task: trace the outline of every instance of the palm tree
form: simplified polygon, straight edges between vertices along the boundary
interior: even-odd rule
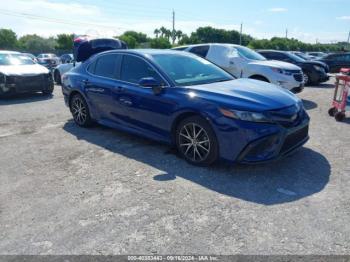
[[[164,37],[166,37],[167,31],[167,29],[163,26],[159,29],[160,31],[162,39]]]
[[[161,32],[159,29],[155,29],[154,32],[154,33],[156,36],[157,39],[158,37]]]
[[[179,42],[181,40],[183,36],[183,32],[181,30],[177,30],[176,32],[175,30],[175,39],[176,37]]]
[[[169,42],[169,40],[172,35],[172,31],[167,29],[165,29],[165,31],[164,35],[168,40]]]

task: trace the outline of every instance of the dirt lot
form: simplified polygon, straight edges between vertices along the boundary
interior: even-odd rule
[[[210,168],[200,168],[191,166],[176,156],[165,146],[103,127],[80,129],[73,123],[68,110],[64,105],[60,87],[57,87],[53,98],[36,95],[0,101],[0,254],[201,254],[350,254],[350,117],[343,123],[338,123],[327,115],[333,90],[331,84],[324,84],[318,87],[308,87],[301,95],[311,118],[311,140],[293,156],[272,164],[256,166],[226,166],[220,165]]]

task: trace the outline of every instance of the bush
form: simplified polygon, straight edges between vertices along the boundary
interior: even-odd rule
[[[172,46],[168,39],[160,37],[161,38],[155,38],[151,40],[150,44],[151,48],[160,49],[168,49],[172,47]]]

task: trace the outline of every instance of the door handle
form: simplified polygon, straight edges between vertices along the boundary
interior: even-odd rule
[[[123,104],[129,106],[131,106],[132,105],[132,101],[126,98],[120,98],[119,101]]]

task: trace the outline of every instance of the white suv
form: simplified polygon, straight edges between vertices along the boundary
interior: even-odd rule
[[[174,50],[185,51],[193,53],[206,59],[212,62],[238,78],[250,78],[268,82],[278,85],[295,93],[299,93],[303,90],[304,86],[303,76],[301,68],[295,65],[289,63],[278,61],[269,61],[261,55],[251,49],[239,45],[229,44],[201,44],[197,45],[182,46],[172,49]]]

